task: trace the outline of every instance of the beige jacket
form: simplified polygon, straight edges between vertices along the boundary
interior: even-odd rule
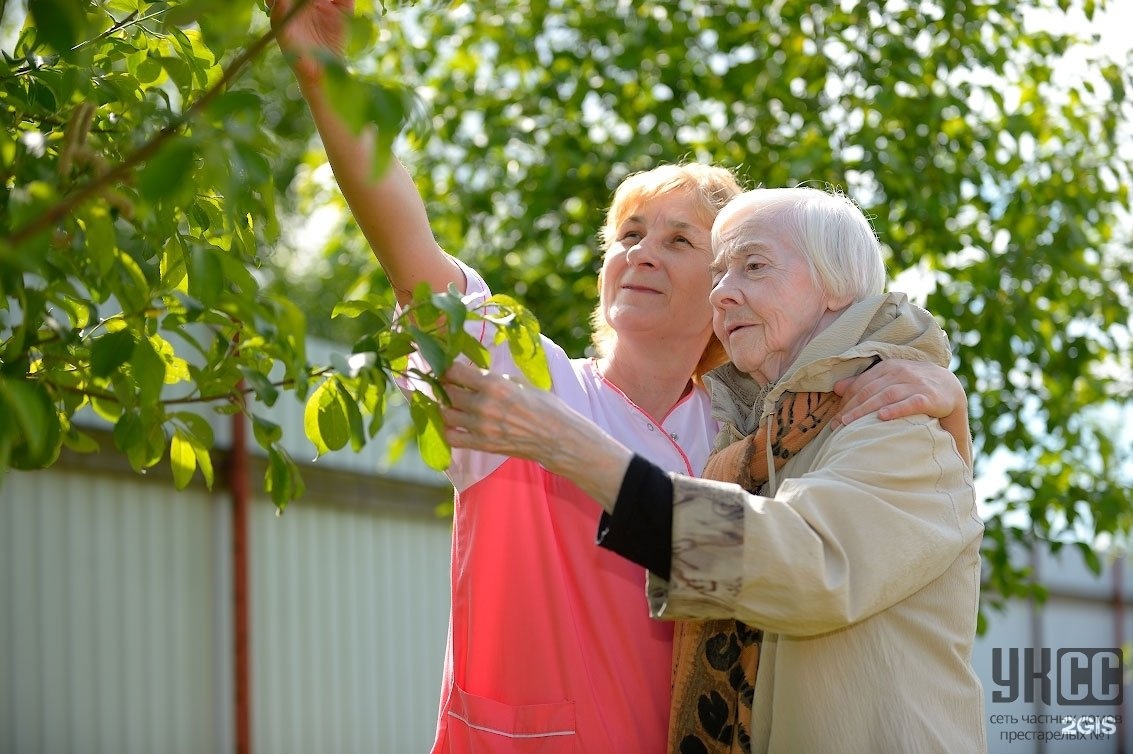
[[[651,576],[650,599],[653,615],[667,619],[737,618],[765,630],[753,704],[752,751],[779,754],[911,754],[918,752],[977,754],[986,751],[981,685],[969,662],[977,619],[982,531],[971,476],[950,435],[926,415],[885,422],[872,415],[832,432],[827,428],[772,478],[765,496],[750,495],[734,485],[674,476],[673,565],[669,583]],[[872,356],[928,359],[946,366],[950,358],[946,338],[930,315],[898,294],[888,294],[854,305],[809,344],[783,378],[763,392],[729,366],[714,374],[714,398],[728,425],[721,443],[750,431],[783,391],[829,391],[839,378],[860,372]],[[758,392],[762,403],[743,403]]]

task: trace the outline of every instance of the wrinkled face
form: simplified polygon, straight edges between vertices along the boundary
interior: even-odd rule
[[[713,286],[710,298],[713,308],[713,328],[735,366],[764,385],[780,378],[808,342],[837,316],[828,296],[813,280],[806,256],[783,236],[772,216],[763,221],[751,222],[751,212],[740,212],[723,220],[717,253],[711,267]]]
[[[711,220],[689,192],[679,191],[647,199],[620,222],[614,241],[605,254],[602,275],[602,303],[605,316],[620,338],[629,334],[647,334],[669,342],[679,338],[694,341],[698,353],[704,347],[711,331],[711,309],[708,299],[711,283],[708,267],[711,261],[710,229]]]

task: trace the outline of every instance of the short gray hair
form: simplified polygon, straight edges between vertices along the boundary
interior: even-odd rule
[[[835,299],[847,298],[855,302],[883,292],[886,285],[886,274],[880,244],[870,220],[853,200],[839,191],[800,186],[792,188],[756,188],[738,195],[720,212],[713,227],[711,240],[714,251],[719,248],[721,227],[724,222],[742,217],[742,224],[771,221],[807,258],[815,283]]]

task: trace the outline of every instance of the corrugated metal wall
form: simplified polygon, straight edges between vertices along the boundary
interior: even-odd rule
[[[448,614],[449,521],[413,513],[305,503],[291,506],[278,518],[270,502],[259,501],[251,517],[252,666],[253,750],[265,754],[306,754],[313,752],[409,754],[428,751],[434,731]]]
[[[222,717],[230,705],[224,697],[228,682],[228,637],[217,631],[217,554],[214,530],[217,507],[209,494],[199,491],[176,495],[136,480],[62,471],[9,473],[0,489],[0,667],[0,750],[17,754],[80,752],[87,754],[140,754],[224,751]]]
[[[138,476],[110,456],[66,460],[49,471],[7,474],[0,495],[0,754],[159,754],[232,752],[234,737],[231,519],[227,492],[193,487],[178,494],[161,468]],[[250,517],[252,751],[258,754],[297,752],[403,754],[427,751],[434,730],[447,620],[450,520],[434,512],[451,490],[325,468],[304,473],[309,493],[279,518],[268,500],[255,500]],[[253,469],[253,485],[263,477],[261,466]]]

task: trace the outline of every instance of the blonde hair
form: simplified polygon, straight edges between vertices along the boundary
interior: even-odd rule
[[[618,227],[643,204],[658,197],[680,192],[690,192],[697,201],[704,220],[710,225],[722,208],[734,197],[742,193],[743,189],[733,172],[727,168],[699,163],[664,164],[653,169],[632,174],[623,180],[616,190],[599,234],[602,251],[606,252],[616,240]],[[609,354],[617,340],[617,333],[605,318],[601,293],[598,305],[591,316],[592,336],[591,340],[595,351],[601,357]],[[693,374],[695,379],[728,360],[723,346],[713,333]]]
[[[814,283],[833,298],[855,302],[883,292],[886,284],[886,274],[880,244],[870,220],[852,199],[837,189],[822,189],[800,186],[793,188],[757,188],[737,196],[719,216],[712,230],[712,246],[719,249],[721,229],[730,220],[745,225],[773,222],[787,240],[803,253],[808,263]]]

